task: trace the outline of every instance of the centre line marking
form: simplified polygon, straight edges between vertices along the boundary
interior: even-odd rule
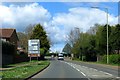
[[[86,76],[82,71],[81,74],[84,74],[82,75]]]
[[[75,68],[74,65],[73,68]]]
[[[80,70],[76,68],[77,71],[81,71]]]
[[[120,77],[115,77],[119,79],[120,79]]]
[[[109,75],[112,76],[112,74],[105,72],[104,73]]]

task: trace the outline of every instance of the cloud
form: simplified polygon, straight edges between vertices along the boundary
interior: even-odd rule
[[[65,27],[63,28],[67,30],[71,28],[71,29],[75,27],[78,27],[84,31],[88,30],[88,29],[96,23],[102,24],[106,24],[106,18],[107,20],[106,16],[106,12],[98,9],[94,9],[86,8],[76,7],[78,8],[70,8],[68,13],[59,13],[55,16],[53,17],[53,21],[52,21],[54,25],[61,26]],[[112,24],[117,24],[117,17],[114,16],[109,14],[108,16],[109,20],[109,24],[114,25]]]
[[[45,24],[43,23],[49,21],[49,20],[51,17],[50,13],[44,8],[37,3],[32,3],[34,4],[28,4],[21,7],[21,6],[14,5],[6,6],[0,5],[0,18],[2,19],[2,23],[3,27],[9,27],[14,28],[12,27],[17,28],[18,31],[23,31],[27,25],[28,26],[29,24],[33,24],[38,23]]]
[[[59,51],[57,52],[62,52],[62,51],[64,47],[65,43],[63,43],[59,44],[57,46],[57,44],[50,48],[51,51],[54,52]]]
[[[118,2],[120,0],[40,0],[40,2]],[[29,0],[32,1],[34,0]]]
[[[119,2],[119,0],[73,0],[75,1],[71,0],[63,0],[66,1],[79,2]]]

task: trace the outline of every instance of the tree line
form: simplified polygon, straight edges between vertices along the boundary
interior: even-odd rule
[[[75,28],[75,29],[70,31],[68,39],[68,42],[63,49],[63,53],[64,52],[71,54],[74,54],[74,58],[79,58],[80,60],[91,61],[97,61],[98,57],[101,56],[106,55],[107,51],[107,25],[105,25],[95,24],[94,26],[90,28],[87,32],[82,32],[79,28]],[[112,26],[108,25],[108,41],[109,55],[116,54],[120,54],[120,24],[119,24]]]

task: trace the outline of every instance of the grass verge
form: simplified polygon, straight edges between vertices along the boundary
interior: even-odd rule
[[[72,60],[74,61],[78,61],[90,63],[97,64],[101,64],[113,66],[120,66],[120,64],[111,64],[113,63],[108,64],[103,62],[95,62],[83,61],[80,60],[75,58],[75,59]]]
[[[33,64],[33,62],[29,62],[28,61],[29,65],[25,65],[25,66],[18,67],[8,70],[2,71],[2,77],[3,79],[1,80],[6,80],[6,78],[10,78],[8,79],[13,78],[19,78],[19,80],[22,80],[29,77],[30,76],[41,70],[47,66],[48,66],[50,62],[48,61],[39,61],[37,62],[35,63],[37,64]],[[15,64],[13,65],[18,65],[16,64]],[[23,62],[22,64],[24,64]],[[25,64],[26,64],[26,63],[25,62]]]
[[[94,62],[92,63],[101,64],[109,65],[116,66],[120,66],[120,64],[115,64],[111,63],[109,64],[102,62]]]

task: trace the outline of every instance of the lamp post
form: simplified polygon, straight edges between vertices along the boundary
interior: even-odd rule
[[[107,24],[107,65],[109,62],[109,55],[108,42],[108,8],[104,8],[106,11],[106,18],[107,22],[106,20]],[[100,7],[90,7],[93,8],[100,9]]]

